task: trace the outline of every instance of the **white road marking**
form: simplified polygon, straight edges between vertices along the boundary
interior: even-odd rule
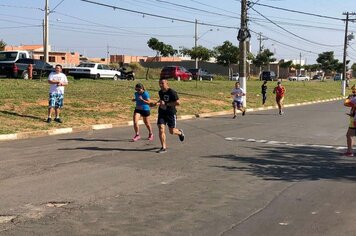
[[[228,141],[243,141],[248,142],[265,143],[271,145],[282,145],[294,147],[309,147],[318,148],[329,149],[344,150],[348,148],[344,146],[336,146],[327,145],[309,144],[295,144],[282,141],[278,141],[270,140],[271,141],[265,140],[258,140],[249,138],[249,139],[238,137],[226,137],[225,140]]]

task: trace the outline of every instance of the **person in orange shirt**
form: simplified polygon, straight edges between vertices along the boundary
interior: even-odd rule
[[[276,94],[276,100],[278,107],[280,116],[281,115],[285,114],[284,113],[282,110],[284,97],[285,95],[286,90],[285,87],[284,88],[279,80],[277,83],[277,87],[274,88],[273,93]]]

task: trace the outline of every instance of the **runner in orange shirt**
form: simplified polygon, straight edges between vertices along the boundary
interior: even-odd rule
[[[284,88],[279,80],[277,83],[277,87],[274,88],[273,93],[276,94],[276,100],[278,107],[280,116],[281,115],[285,114],[284,113],[282,110],[284,97],[285,95],[286,90],[285,87]]]

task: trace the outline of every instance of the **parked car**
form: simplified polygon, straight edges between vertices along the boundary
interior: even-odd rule
[[[212,81],[214,77],[214,75],[210,73],[206,70],[201,68],[197,69],[188,69],[188,71],[192,74],[192,78],[196,80],[197,79],[201,81],[202,80],[207,80]]]
[[[288,78],[290,82],[291,81],[308,81],[311,79],[307,76],[299,74],[298,76],[291,76]]]
[[[239,73],[233,73],[230,79],[233,81],[239,81]]]
[[[312,79],[313,80],[321,80],[322,78],[322,76],[317,74],[313,76]]]
[[[68,70],[68,74],[74,77],[74,79],[87,78],[97,79],[104,78],[109,78],[114,80],[118,80],[120,76],[120,72],[116,70],[111,69],[108,65],[104,64],[96,63],[83,63],[77,66],[78,67],[71,68]]]
[[[31,76],[30,76],[28,68],[31,63],[33,68],[32,70],[32,77],[34,78],[47,77],[50,73],[55,71],[54,67],[51,65],[41,60],[37,59],[23,58],[25,59],[20,59],[15,62],[13,67],[14,71],[14,78],[18,78],[29,79]]]
[[[334,81],[337,81],[342,80],[342,74],[338,73],[336,73],[333,78]]]
[[[160,79],[169,79],[171,78],[179,81],[182,80],[192,80],[192,74],[185,68],[181,66],[165,66],[161,71],[160,75]]]
[[[273,71],[262,71],[261,75],[260,76],[260,80],[267,81],[273,81],[277,79],[276,76],[275,72]]]

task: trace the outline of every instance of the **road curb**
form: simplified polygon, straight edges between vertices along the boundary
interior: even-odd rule
[[[40,131],[26,132],[22,132],[11,134],[4,134],[0,135],[0,141],[12,141],[14,140],[31,138],[64,134],[79,132],[95,130],[99,130],[108,129],[116,127],[130,126],[134,125],[132,121],[128,121],[124,122],[121,122],[109,124],[98,124],[87,126],[60,128],[48,130]],[[211,117],[231,114],[231,111],[222,111],[218,112],[203,113],[191,115],[183,115],[176,117],[180,120],[184,120]],[[335,98],[300,103],[288,104],[284,105],[284,107],[293,107],[305,105],[309,105],[313,104],[341,100],[346,98],[344,97],[339,97]],[[276,109],[278,106],[265,106],[267,107],[249,108],[245,110],[248,112],[252,112],[259,111]],[[139,124],[144,124],[140,119]]]

